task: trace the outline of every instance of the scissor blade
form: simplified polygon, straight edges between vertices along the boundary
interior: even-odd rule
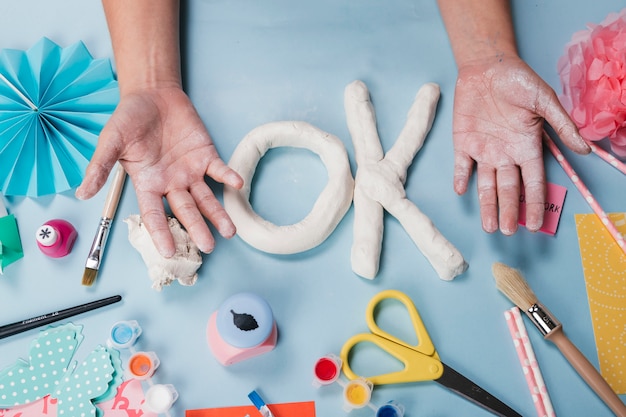
[[[520,414],[495,397],[449,366],[442,364],[444,368],[442,376],[435,381],[462,396],[468,400],[500,417],[522,417]]]

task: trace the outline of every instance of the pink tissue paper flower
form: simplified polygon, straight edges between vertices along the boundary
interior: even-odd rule
[[[565,53],[559,60],[557,66],[562,85],[562,92],[559,99],[578,127],[581,134],[587,141],[596,141],[609,137],[612,152],[622,158],[626,157],[626,8],[620,12],[609,14],[601,24],[588,24],[588,29],[575,33],[570,41],[565,47]]]

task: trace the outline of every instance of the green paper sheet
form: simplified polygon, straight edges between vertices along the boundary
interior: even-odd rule
[[[15,217],[11,214],[0,218],[0,273],[3,273],[4,268],[22,258],[24,254],[17,224]]]

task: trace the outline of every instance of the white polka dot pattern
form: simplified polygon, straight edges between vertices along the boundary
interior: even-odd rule
[[[615,241],[602,225],[601,220],[594,214],[576,214],[576,223],[587,293],[597,349],[601,374],[618,394],[626,394],[626,257]],[[626,234],[626,213],[610,213],[609,217],[621,234]]]
[[[74,372],[71,376],[66,376],[63,380],[60,386],[52,396],[58,399],[57,406],[57,417],[87,417],[96,415],[96,407],[91,403],[96,401],[108,393],[110,383],[113,379],[113,373],[116,371],[112,365],[110,353],[106,348],[100,346],[93,351],[81,365]]]
[[[76,349],[83,338],[80,327],[72,325],[51,328],[41,332],[38,338],[32,342],[29,353],[29,361],[18,359],[14,365],[0,372],[0,407],[7,407],[29,403],[37,400],[53,392],[65,374]]]
[[[83,339],[81,326],[69,324],[43,330],[31,345],[28,362],[20,359],[12,366],[0,372],[0,409],[28,404],[49,395],[57,400],[57,417],[85,417],[98,415],[94,404],[112,398],[122,380],[122,370],[118,351],[101,346],[96,347],[78,367],[72,359],[77,348]]]

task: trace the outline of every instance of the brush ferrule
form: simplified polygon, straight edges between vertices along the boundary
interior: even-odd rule
[[[99,269],[102,253],[106,244],[109,232],[112,219],[104,217],[101,219],[88,256],[87,260],[86,267],[92,269]]]
[[[527,316],[529,317],[534,324],[541,332],[543,336],[550,334],[555,328],[561,327],[561,323],[554,317],[546,307],[539,303],[534,303],[526,312]]]

